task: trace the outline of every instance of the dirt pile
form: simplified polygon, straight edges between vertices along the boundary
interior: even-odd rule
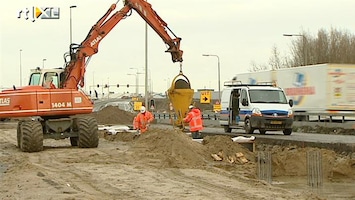
[[[132,113],[124,111],[115,106],[108,106],[99,111],[91,113],[90,116],[91,116],[95,117],[99,125],[100,124],[115,124],[128,125],[132,125],[133,120],[135,116],[135,113]]]
[[[132,142],[133,156],[146,159],[137,159],[136,161],[146,165],[152,165],[159,168],[203,168],[207,166],[214,166],[231,171],[236,170],[248,177],[255,177],[257,155],[240,144],[233,142],[229,136],[205,136],[201,143],[191,140],[190,136],[178,129],[171,127],[156,125],[151,126],[150,130],[146,133],[135,139],[133,132],[119,133],[115,135],[111,135],[106,132],[101,132],[100,137],[110,141]],[[266,146],[258,148],[263,151],[270,151],[272,155],[272,160],[273,176],[307,176],[307,152],[314,151],[320,151],[322,156],[323,164],[322,168],[324,175],[330,179],[335,179],[343,177],[355,178],[355,160],[352,155],[338,155],[333,151],[324,149],[306,148],[301,148],[290,146]],[[100,124],[131,124],[134,114],[119,109],[115,107],[108,107],[98,112],[92,114]],[[237,162],[237,153],[241,153],[247,162]],[[223,160],[217,161],[211,154],[216,154]]]
[[[321,156],[322,165],[321,169],[325,177],[331,180],[341,179],[346,177],[350,178],[355,179],[355,159],[350,157],[352,155],[337,155],[334,151],[325,149],[309,148],[311,147],[300,148],[293,146],[282,147],[280,146],[274,146],[270,151],[272,155],[273,176],[307,176],[307,156],[314,152],[319,152]]]
[[[224,136],[208,136],[201,142],[191,140],[191,136],[177,129],[161,129],[163,128],[153,126],[148,132],[141,135],[137,138],[134,138],[134,133],[118,133],[115,135],[111,135],[106,132],[99,134],[106,139],[112,141],[117,141],[132,142],[132,148],[134,152],[134,156],[140,157],[144,157],[151,160],[149,162],[143,161],[145,165],[153,165],[160,168],[203,168],[207,166],[219,166],[223,167],[228,166],[233,168],[237,168],[241,166],[254,170],[254,153],[239,144],[232,141],[230,137]],[[235,156],[236,153],[242,153],[247,160],[248,163],[230,162],[229,156]],[[223,160],[217,162],[211,155],[213,154],[219,154]],[[137,162],[141,162],[138,159]]]
[[[191,137],[180,131],[179,130],[154,128],[152,127],[147,133],[143,134],[137,139],[134,141],[133,148],[135,153],[142,155],[154,155],[157,159],[161,160],[160,167],[191,168],[202,167],[206,165],[206,151],[204,146],[198,143],[191,140]]]

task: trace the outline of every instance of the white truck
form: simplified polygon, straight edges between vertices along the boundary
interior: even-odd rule
[[[237,74],[234,78],[238,80],[249,84],[253,84],[257,82],[274,82],[284,90],[288,99],[292,99],[294,103],[293,109],[295,117],[295,121],[306,121],[310,120],[310,117],[327,118],[331,120],[337,119],[337,118],[344,121],[345,117],[355,117],[355,64],[319,64],[317,65],[313,65],[275,70]]]
[[[283,131],[284,135],[289,135],[292,133],[293,117],[293,113],[291,108],[293,104],[292,100],[287,100],[286,96],[283,89],[272,84],[244,84],[239,81],[233,80],[225,82],[224,86],[226,86],[223,90],[221,99],[220,124],[226,133],[230,133],[232,129],[244,128],[246,133],[251,134],[256,130],[258,130],[260,134],[264,134],[268,131]]]

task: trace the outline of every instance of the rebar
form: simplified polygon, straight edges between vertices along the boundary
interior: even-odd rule
[[[258,155],[257,160],[258,158],[257,164],[258,173],[257,171],[258,178],[261,180],[264,180],[269,183],[272,183],[272,163],[271,152],[267,151],[269,152],[258,152]]]
[[[322,157],[320,151],[311,151],[307,152],[307,168],[308,182],[308,186],[315,187],[319,187],[323,185],[323,178],[322,161]]]

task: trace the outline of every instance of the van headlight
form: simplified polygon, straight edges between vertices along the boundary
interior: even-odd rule
[[[262,114],[259,108],[253,108],[252,113],[253,116],[262,116]]]
[[[294,110],[290,109],[288,111],[288,117],[293,117],[293,111]]]

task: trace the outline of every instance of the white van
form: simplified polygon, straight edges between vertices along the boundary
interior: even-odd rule
[[[225,82],[224,86],[226,86],[222,93],[221,101],[220,124],[226,133],[230,133],[232,129],[243,128],[247,134],[252,134],[257,128],[260,134],[264,134],[268,131],[283,131],[284,135],[291,135],[292,131],[293,117],[293,112],[292,110],[293,102],[292,98],[288,101],[284,92],[281,88],[276,86],[273,84],[243,84],[239,81],[234,80]]]

